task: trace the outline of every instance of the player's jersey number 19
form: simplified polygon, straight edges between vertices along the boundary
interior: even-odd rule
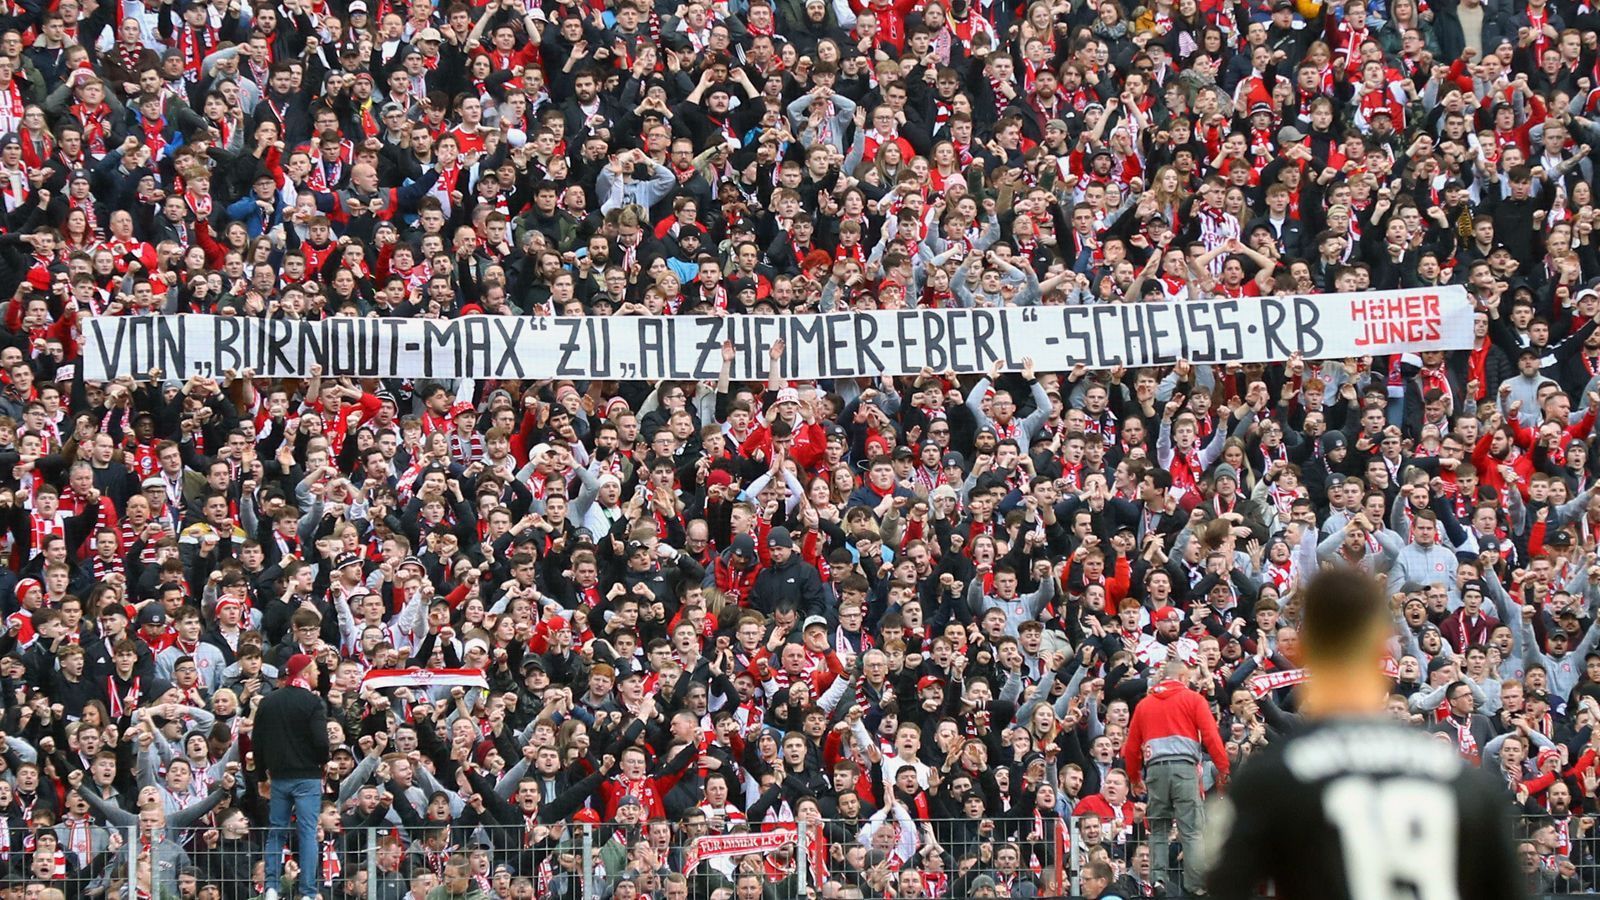
[[[1325,816],[1339,831],[1351,900],[1385,900],[1402,897],[1424,900],[1458,900],[1454,875],[1457,864],[1457,805],[1454,793],[1448,785],[1416,778],[1396,777],[1382,779],[1348,774],[1328,783],[1323,795]]]

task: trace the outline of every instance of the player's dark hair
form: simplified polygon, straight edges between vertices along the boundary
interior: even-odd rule
[[[1387,623],[1390,615],[1388,603],[1380,584],[1361,571],[1339,569],[1325,571],[1314,576],[1305,588],[1301,640],[1308,654],[1316,658],[1333,661],[1346,660],[1364,651],[1374,629]]]
[[[1115,880],[1115,871],[1108,863],[1097,860],[1092,862],[1087,863],[1085,867],[1085,874],[1102,881],[1109,883]]]

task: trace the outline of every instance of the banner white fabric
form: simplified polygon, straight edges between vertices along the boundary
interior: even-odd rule
[[[480,669],[444,668],[432,669],[413,667],[400,669],[373,669],[367,672],[361,685],[375,689],[385,689],[399,687],[423,689],[438,687],[456,687],[488,689],[486,677]]]
[[[1184,358],[1196,363],[1276,362],[1298,353],[1308,360],[1472,347],[1472,305],[1464,287],[1453,286],[1405,291],[1208,300],[1179,303],[1136,303],[1010,308],[936,309],[778,316],[558,317],[470,316],[447,320],[338,317],[314,322],[207,315],[99,317],[84,322],[84,377],[95,381],[128,374],[140,379],[156,368],[167,378],[216,377],[252,369],[257,377],[305,377],[316,364],[329,376],[435,379],[709,380],[718,378],[725,343],[734,350],[733,380],[766,380],[770,347],[783,340],[782,375],[797,380],[916,374],[923,368],[967,374],[986,371],[995,360],[1015,371],[1030,357],[1042,371],[1170,364]]]

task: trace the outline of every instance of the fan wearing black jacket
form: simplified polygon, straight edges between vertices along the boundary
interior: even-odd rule
[[[280,688],[265,696],[257,710],[252,735],[257,764],[271,777],[273,796],[272,811],[285,813],[282,821],[274,814],[266,852],[266,884],[277,885],[283,864],[282,848],[291,804],[298,821],[301,896],[316,896],[315,874],[320,872],[320,848],[316,840],[316,822],[320,812],[323,771],[330,754],[325,700],[315,692],[319,677],[318,664],[308,655],[296,653],[287,660]],[[269,886],[267,900],[276,900],[274,890]]]

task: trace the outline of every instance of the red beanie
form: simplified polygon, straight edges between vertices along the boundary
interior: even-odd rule
[[[313,663],[313,659],[309,654],[297,653],[290,657],[285,666],[284,675],[285,679],[294,679],[299,677],[305,668]]]

